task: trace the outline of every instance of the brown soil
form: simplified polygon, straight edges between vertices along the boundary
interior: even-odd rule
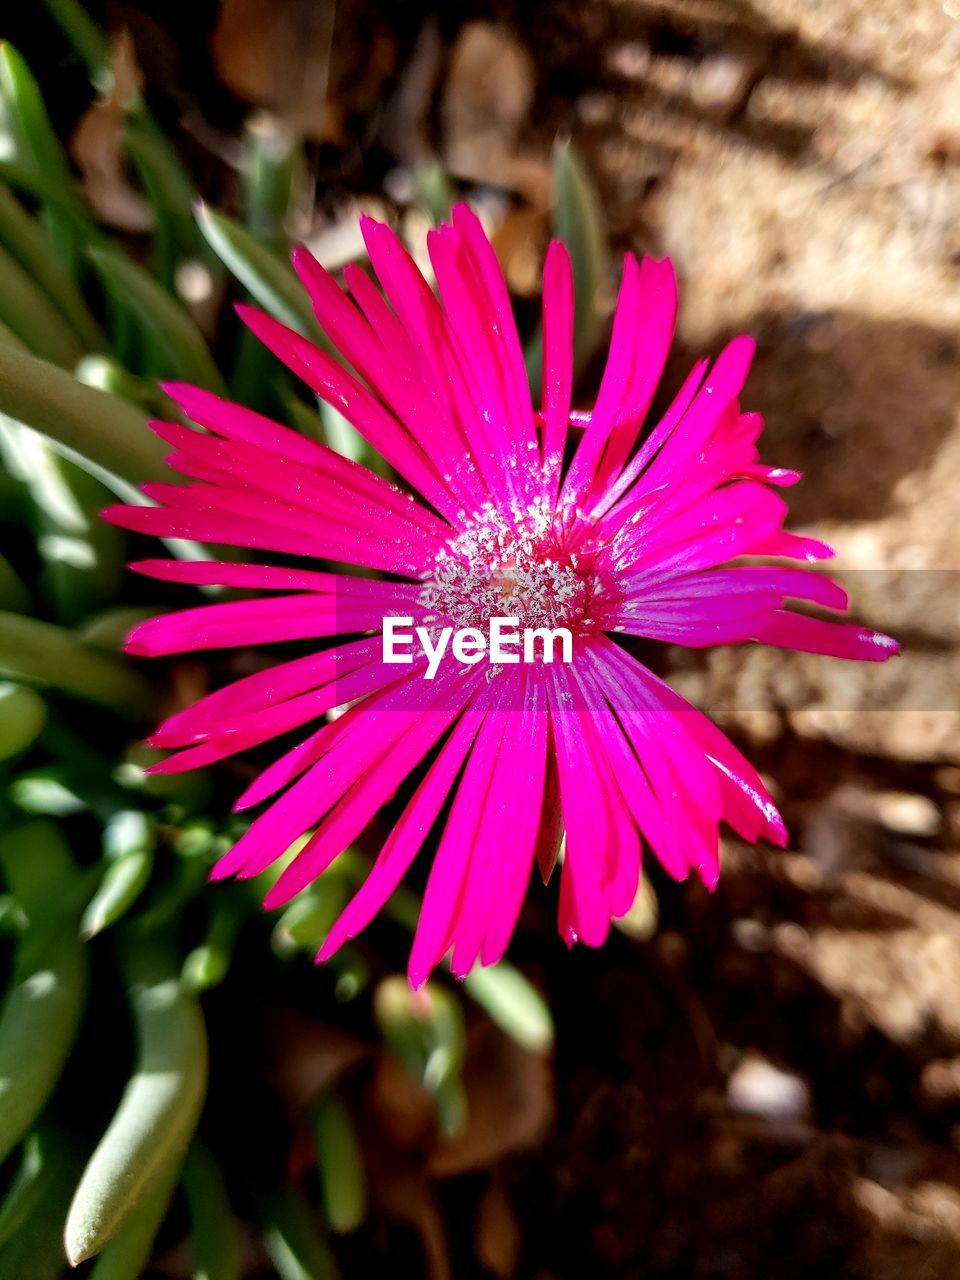
[[[673,385],[695,355],[740,330],[756,335],[760,348],[746,399],[768,419],[766,457],[806,472],[791,500],[796,522],[834,543],[858,614],[904,640],[904,656],[884,669],[854,671],[830,660],[758,651],[671,655],[675,681],[760,758],[781,799],[793,837],[791,854],[728,846],[718,895],[658,884],[661,918],[656,938],[569,960],[547,953],[547,978],[559,1018],[557,1129],[544,1151],[516,1169],[512,1193],[525,1229],[525,1275],[757,1280],[815,1275],[873,1280],[945,1280],[960,1273],[960,715],[960,600],[956,533],[960,479],[960,239],[960,12],[949,4],[714,0],[521,5],[520,23],[539,65],[538,123],[569,130],[590,158],[618,244],[673,255],[681,277],[681,344]]]

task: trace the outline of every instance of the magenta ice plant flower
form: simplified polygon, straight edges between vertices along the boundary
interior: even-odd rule
[[[311,642],[310,651],[236,680],[166,719],[150,742],[176,751],[156,767],[167,774],[205,766],[308,725],[308,734],[255,778],[236,808],[267,805],[214,870],[213,877],[257,875],[308,834],[267,895],[267,906],[282,905],[325,871],[415,770],[417,782],[363,883],[322,944],[321,960],[361,931],[390,896],[425,843],[437,839],[408,968],[415,987],[448,952],[455,975],[500,959],[509,941],[535,864],[549,876],[564,833],[558,924],[563,939],[598,946],[634,901],[645,848],[678,880],[694,870],[710,888],[717,882],[720,821],[748,840],[787,841],[784,825],[757,772],[717,728],[637,659],[634,638],[695,647],[753,642],[852,659],[885,660],[898,645],[874,631],[789,608],[788,601],[844,611],[846,593],[831,579],[782,561],[815,562],[832,554],[825,544],[783,529],[787,506],[777,491],[800,477],[759,461],[760,415],[742,412],[739,401],[755,345],[736,337],[713,363],[698,361],[660,421],[643,429],[673,336],[678,292],[671,262],[626,257],[606,365],[592,412],[571,412],[574,301],[571,262],[562,243],[550,244],[543,279],[543,376],[539,408],[532,401],[508,293],[493,250],[472,211],[461,205],[428,239],[439,299],[389,227],[365,218],[362,233],[380,289],[359,266],[345,268],[346,291],[302,248],[293,263],[340,361],[258,309],[238,307],[245,324],[311,389],[345,415],[401,479],[397,484],[244,407],[179,383],[165,389],[200,431],[171,422],[152,425],[173,450],[168,462],[193,483],[146,485],[155,506],[114,506],[106,517],[128,529],[292,555],[295,565],[141,560],[135,570],[166,581],[260,591],[262,596],[201,605],[142,623],[128,639],[130,653],[150,656],[288,641]],[[430,681],[422,654],[402,667],[384,662],[381,631],[386,617],[411,619],[431,634],[443,626],[484,629],[498,615],[528,627],[566,627],[573,639],[571,662],[465,663],[447,649]]]

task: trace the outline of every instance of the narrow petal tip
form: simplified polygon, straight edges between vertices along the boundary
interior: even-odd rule
[[[784,850],[789,844],[789,833],[780,813],[774,806],[770,805],[766,815],[767,819],[766,837],[771,843]]]
[[[130,511],[138,509],[128,504],[119,504],[114,504],[102,509],[99,514],[101,519],[108,523],[123,527]]]
[[[136,560],[127,562],[127,569],[132,572],[145,576],[153,576],[157,566],[163,563],[161,560],[146,558],[148,559]]]
[[[880,632],[868,632],[868,639],[877,648],[877,661],[886,661],[891,657],[899,655],[902,651],[902,644],[892,637]]]
[[[161,390],[169,397],[179,404],[191,397],[198,389],[188,383],[177,380],[166,380],[159,383]]]
[[[150,644],[137,636],[136,632],[133,632],[124,640],[122,648],[124,652],[132,656],[139,657],[149,657],[156,656],[152,651]]]
[[[264,896],[262,903],[263,911],[271,911],[287,905],[295,895],[280,887],[278,882],[270,888]],[[243,880],[251,877],[254,873],[241,870],[237,872],[237,878]]]
[[[123,643],[123,652],[140,657],[155,657],[164,656],[171,651],[162,644],[163,617],[156,617],[140,622],[130,630]]]
[[[238,301],[233,303],[233,308],[235,313],[247,327],[253,328],[263,320],[264,314],[260,309],[248,303]]]
[[[141,486],[141,492],[152,501],[161,501],[161,495],[168,492],[166,482],[158,481],[156,482],[149,482]]]
[[[851,628],[849,648],[847,652],[841,652],[837,656],[873,662],[885,662],[901,652],[901,644],[892,637],[869,628]]]
[[[340,931],[335,924],[319,948],[314,958],[314,964],[319,965],[323,964],[339,951],[344,944],[352,938],[353,934]]]

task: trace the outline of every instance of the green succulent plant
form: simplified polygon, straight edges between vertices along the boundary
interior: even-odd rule
[[[350,426],[302,395],[269,359],[253,355],[226,309],[212,343],[178,291],[185,265],[204,271],[209,289],[251,298],[282,321],[323,340],[287,260],[283,229],[293,178],[304,159],[296,142],[279,156],[254,128],[244,138],[235,217],[200,202],[180,158],[138,94],[125,106],[125,160],[153,216],[150,236],[131,243],[108,233],[88,203],[45,111],[43,93],[22,57],[8,44],[0,46],[0,737],[0,864],[6,892],[0,904],[7,977],[0,1017],[0,1280],[54,1277],[89,1258],[97,1280],[141,1275],[175,1195],[185,1207],[195,1275],[224,1280],[241,1275],[240,1219],[282,1277],[329,1276],[336,1268],[326,1237],[358,1227],[366,1212],[364,1157],[350,1108],[335,1084],[305,1105],[302,1121],[313,1138],[318,1177],[306,1187],[260,1182],[222,1146],[223,1130],[207,1082],[229,1076],[236,1043],[258,1032],[230,1021],[250,1004],[250,973],[261,995],[315,984],[309,1004],[331,1022],[364,1003],[371,1029],[434,1099],[445,1131],[463,1124],[464,998],[470,998],[527,1050],[545,1052],[553,1035],[549,1009],[529,981],[506,963],[473,975],[461,988],[439,979],[416,1007],[388,959],[364,948],[346,948],[323,980],[306,965],[365,863],[362,850],[342,859],[272,922],[260,915],[261,883],[206,889],[206,870],[242,828],[225,814],[214,778],[151,778],[140,736],[173,687],[146,677],[118,648],[130,624],[161,603],[124,575],[125,537],[97,517],[110,492],[141,502],[137,485],[163,475],[163,446],[145,427],[150,414],[174,412],[155,379],[186,379],[276,413],[352,456],[380,465]],[[606,251],[597,199],[572,151],[556,151],[557,225],[572,246],[578,278],[578,365],[588,358],[597,335],[593,301],[606,275]],[[110,44],[76,0],[47,0],[47,10],[98,86],[109,73]],[[407,932],[415,925],[419,901],[406,889],[392,899],[387,928]],[[422,197],[432,213],[449,187],[441,171],[430,169]],[[539,365],[536,337],[528,364]]]

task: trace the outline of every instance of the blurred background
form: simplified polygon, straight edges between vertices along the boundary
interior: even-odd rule
[[[190,5],[45,2],[4,9],[0,76],[0,858],[8,892],[0,904],[7,999],[0,1020],[0,1280],[65,1275],[63,1228],[82,1273],[100,1277],[355,1277],[389,1266],[399,1276],[757,1280],[817,1276],[870,1280],[950,1280],[960,1274],[960,606],[957,535],[960,482],[960,7],[955,0],[612,0],[434,4],[421,0],[198,0]],[[279,917],[258,912],[263,885],[204,887],[207,868],[240,829],[228,816],[237,774],[150,780],[142,737],[153,716],[258,661],[241,653],[208,663],[130,664],[116,652],[126,627],[154,609],[194,603],[189,592],[131,582],[121,563],[147,546],[96,521],[109,494],[160,470],[140,441],[146,415],[172,414],[154,379],[178,375],[233,395],[374,464],[350,427],[312,400],[242,334],[228,303],[245,295],[311,335],[314,322],[284,263],[290,242],[304,241],[331,271],[363,257],[356,217],[366,210],[394,222],[422,263],[425,232],[462,195],[481,212],[507,274],[534,374],[540,269],[551,233],[570,243],[577,271],[579,403],[591,402],[624,250],[672,256],[681,280],[679,335],[663,387],[667,398],[697,357],[744,330],[759,340],[745,405],[766,416],[765,460],[806,473],[791,499],[793,526],[832,542],[859,618],[901,639],[904,657],[879,669],[759,648],[654,652],[652,662],[759,763],[792,831],[788,853],[726,841],[717,895],[649,873],[633,911],[602,952],[567,951],[555,937],[555,888],[532,890],[507,963],[458,987],[441,974],[416,1001],[401,978],[422,874],[362,940],[321,971],[309,960],[390,819]]]

